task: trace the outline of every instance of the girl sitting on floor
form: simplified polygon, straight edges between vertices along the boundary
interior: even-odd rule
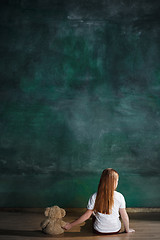
[[[129,228],[129,220],[128,215],[126,211],[126,205],[125,200],[122,194],[116,191],[117,186],[118,184],[119,174],[115,170],[111,168],[106,168],[102,173],[99,184],[98,189],[98,191],[91,196],[88,202],[87,209],[87,210],[81,217],[74,221],[65,225],[64,229],[68,230],[72,228],[72,227],[85,221],[90,218],[90,217],[93,213],[93,232],[97,234],[112,234],[119,233],[119,232],[121,228],[121,222],[119,218],[120,215],[121,217],[125,228],[125,232],[130,233],[136,231],[134,230]]]

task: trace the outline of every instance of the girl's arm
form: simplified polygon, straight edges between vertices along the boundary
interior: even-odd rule
[[[67,230],[71,229],[73,226],[77,225],[82,223],[88,219],[89,219],[93,212],[93,210],[89,210],[89,208],[83,215],[76,220],[70,223],[67,223],[63,228]]]
[[[125,229],[125,230],[127,233],[134,232],[136,231],[134,229],[130,229],[129,226],[129,218],[125,208],[120,208],[119,212],[120,210],[120,215],[122,219]]]

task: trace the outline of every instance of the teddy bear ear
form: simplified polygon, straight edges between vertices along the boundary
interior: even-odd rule
[[[47,217],[49,214],[50,208],[49,207],[45,209],[45,216]]]
[[[63,218],[66,214],[66,211],[65,210],[61,208],[61,215]]]

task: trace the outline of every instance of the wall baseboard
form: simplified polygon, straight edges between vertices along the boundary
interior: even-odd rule
[[[0,212],[22,212],[39,213],[43,213],[45,208],[25,208],[21,207],[19,208],[6,208],[0,207]],[[127,212],[130,213],[160,213],[160,208],[127,208]],[[69,213],[81,213],[85,212],[86,208],[63,208]]]

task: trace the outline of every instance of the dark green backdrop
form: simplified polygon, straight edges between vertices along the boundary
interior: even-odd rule
[[[153,1],[125,0],[121,1],[101,0],[65,0],[1,0],[0,5],[0,54],[1,58],[0,69],[0,104],[0,207],[43,207],[56,204],[65,207],[85,207],[90,194],[96,191],[101,172],[104,168],[111,167],[120,172],[120,180],[118,190],[124,194],[128,207],[160,207],[160,201],[160,104],[160,1]]]

